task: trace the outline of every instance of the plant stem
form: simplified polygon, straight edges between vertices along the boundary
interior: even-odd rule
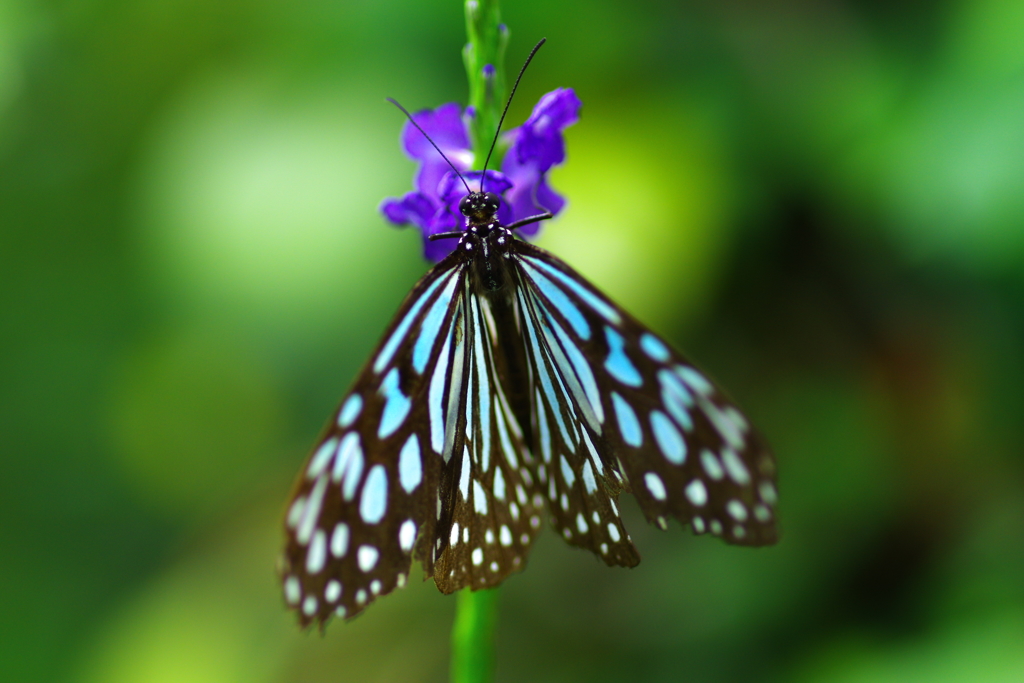
[[[504,56],[509,37],[509,30],[501,22],[498,0],[465,0],[465,11],[468,41],[463,51],[463,58],[469,82],[469,104],[475,111],[470,127],[476,166],[482,165],[496,132],[506,92],[504,65]]]
[[[468,41],[462,53],[469,82],[469,104],[475,112],[469,124],[476,169],[482,165],[495,135],[505,96],[504,55],[509,36],[508,30],[501,22],[498,0],[464,0]],[[493,638],[496,620],[498,589],[472,591],[466,587],[457,596],[456,614],[452,632],[451,683],[487,683],[493,679],[494,647]],[[503,150],[496,149],[491,168],[497,167]]]
[[[452,633],[451,683],[487,683],[493,679],[494,653],[493,638],[496,620],[497,589],[473,591],[467,588],[458,593],[455,620]]]

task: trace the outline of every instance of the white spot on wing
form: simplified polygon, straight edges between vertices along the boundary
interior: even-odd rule
[[[659,476],[653,472],[647,472],[644,476],[645,483],[652,496],[657,500],[662,501],[666,500],[666,490],[664,484]]]
[[[589,496],[590,495],[597,491],[597,484],[592,465],[589,458],[585,461],[582,474],[586,492]]]
[[[339,522],[333,531],[330,546],[331,552],[334,557],[339,558],[343,557],[347,551],[349,539],[349,529],[346,523]]]
[[[686,444],[681,434],[666,414],[656,410],[651,412],[650,419],[651,427],[658,445],[665,459],[676,465],[681,465],[685,463],[687,453]]]
[[[325,565],[327,555],[326,540],[326,535],[322,529],[317,529],[313,535],[307,551],[306,562],[306,570],[308,574],[314,575],[320,572]]]
[[[644,352],[653,360],[657,362],[665,362],[669,360],[670,356],[669,350],[665,344],[651,333],[644,333],[640,339],[640,345]]]
[[[284,582],[284,590],[285,598],[288,603],[293,605],[298,604],[301,597],[301,587],[298,578],[294,576],[288,576]]]
[[[552,455],[550,428],[544,406],[539,390],[535,392],[535,403],[540,435],[541,454],[544,462],[550,462]]]
[[[689,409],[694,403],[692,395],[676,375],[667,369],[658,371],[658,377],[661,388],[661,398],[664,405],[678,425],[685,431],[692,430],[693,424]]]
[[[611,397],[613,406],[619,426],[620,432],[625,443],[631,446],[637,447],[641,446],[643,438],[641,428],[635,412],[629,404],[616,392],[612,392]]]
[[[680,365],[676,365],[675,370],[680,379],[695,391],[700,394],[707,396],[711,394],[713,389],[709,381],[700,373],[691,367]]]
[[[483,515],[487,515],[487,498],[483,487],[478,480],[474,479],[473,482],[473,496],[474,508],[477,513]]]
[[[713,480],[718,481],[722,479],[724,475],[724,471],[721,464],[715,455],[710,451],[705,449],[701,453],[701,462],[704,469],[708,476]]]
[[[332,470],[331,481],[343,480],[342,489],[344,499],[349,502],[353,498],[361,476],[364,463],[363,451],[358,433],[353,432],[346,435],[342,440]]]
[[[297,526],[302,518],[303,512],[305,508],[306,500],[305,496],[297,496],[290,507],[287,516],[287,527],[293,529]]]
[[[685,494],[692,504],[699,507],[704,505],[707,501],[708,497],[707,489],[701,480],[695,479],[685,487]]]
[[[757,520],[763,523],[767,523],[771,518],[771,512],[769,508],[761,503],[756,503],[753,508],[754,516]]]
[[[421,451],[418,438],[414,432],[402,447],[399,457],[399,477],[402,488],[408,493],[412,493],[421,482],[423,469]]]
[[[463,499],[468,501],[469,495],[470,469],[470,456],[468,446],[464,446],[464,454],[461,468],[459,484],[459,491],[461,492]]]
[[[404,395],[399,384],[399,368],[393,367],[382,381],[379,393],[384,398],[385,403],[378,427],[378,438],[384,439],[396,431],[403,423],[411,408],[410,398]]]
[[[616,379],[623,384],[633,387],[641,387],[643,378],[625,352],[624,346],[625,342],[623,336],[611,327],[605,327],[605,333],[609,354],[604,364],[605,369]]]
[[[574,484],[575,480],[575,475],[572,468],[563,454],[560,459],[560,463],[562,475],[567,487],[571,488]]]
[[[326,490],[327,478],[323,475],[315,483],[306,505],[296,533],[296,540],[301,545],[305,545],[309,541],[314,529],[321,510],[324,495]]]
[[[360,569],[365,573],[372,571],[376,565],[380,555],[379,551],[376,547],[369,545],[362,545],[358,548],[357,555],[357,562]]]
[[[409,518],[401,525],[399,532],[399,538],[400,546],[404,552],[408,552],[412,549],[415,539],[417,530],[415,522]]]
[[[741,522],[745,521],[748,517],[748,513],[746,508],[742,502],[733,498],[726,505],[726,510],[736,521]]]
[[[318,601],[316,597],[312,595],[307,595],[303,602],[302,607],[303,614],[308,617],[316,613],[318,606]]]
[[[344,429],[350,426],[359,415],[363,406],[363,400],[361,396],[357,394],[352,394],[344,403],[340,411],[337,422],[338,426]]]
[[[386,513],[387,505],[387,478],[386,471],[383,465],[375,465],[368,474],[363,489],[360,504],[360,515],[367,524],[378,524]]]
[[[313,457],[307,470],[307,478],[311,480],[316,478],[324,469],[333,455],[338,444],[338,439],[334,437],[324,442],[318,449]]]
[[[749,484],[751,480],[749,472],[736,451],[730,448],[724,448],[721,454],[722,461],[728,474],[738,485],[743,486]]]
[[[431,448],[439,455],[443,452],[445,441],[444,402],[444,388],[448,373],[451,337],[450,333],[442,348],[441,354],[434,369],[428,392],[428,407],[430,427],[430,438]]]

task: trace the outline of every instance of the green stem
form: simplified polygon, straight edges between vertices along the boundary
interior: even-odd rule
[[[463,58],[469,82],[469,105],[475,109],[476,115],[470,124],[472,143],[475,159],[474,167],[478,168],[482,164],[496,132],[506,92],[504,65],[504,56],[509,37],[509,31],[501,22],[498,0],[464,0],[468,41],[463,51]],[[494,68],[491,76],[485,75],[485,70],[489,66]],[[495,150],[499,157],[501,151]]]
[[[455,620],[452,632],[451,683],[486,683],[492,680],[494,665],[494,641],[493,637],[495,626],[498,589],[473,591],[467,588],[458,593]]]
[[[480,168],[495,136],[505,97],[504,55],[510,33],[501,22],[498,0],[464,0],[468,41],[462,53],[469,82],[469,104],[477,112],[470,123],[471,140],[475,159],[474,168]],[[497,589],[473,591],[467,588],[457,594],[456,614],[452,632],[451,683],[486,683],[492,680],[494,663],[494,634],[498,593]],[[502,150],[496,149],[489,168],[496,168],[500,162]]]

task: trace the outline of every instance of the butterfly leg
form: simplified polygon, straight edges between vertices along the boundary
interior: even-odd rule
[[[434,241],[442,239],[455,238],[461,237],[465,235],[465,231],[460,230],[456,231],[452,231],[448,232],[429,235],[428,238],[429,241]]]
[[[509,230],[513,230],[532,223],[550,219],[554,217],[550,211],[546,211],[543,213],[518,220],[505,227]]]

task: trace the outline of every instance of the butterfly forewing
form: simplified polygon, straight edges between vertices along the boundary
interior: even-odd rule
[[[286,602],[299,611],[302,623],[323,622],[333,615],[353,617],[377,597],[405,584],[414,555],[443,592],[493,586],[525,566],[527,554],[540,527],[542,505],[532,471],[534,464],[520,420],[511,406],[504,379],[518,339],[500,339],[489,301],[473,293],[466,265],[453,257],[436,266],[415,288],[327,428],[301,474],[286,517],[287,544],[282,567]]]
[[[726,395],[671,347],[607,299],[560,260],[531,245],[517,241],[517,257],[522,269],[521,297],[532,304],[534,327],[550,330],[528,345],[539,349],[532,357],[539,375],[557,375],[561,380],[553,394],[565,421],[575,415],[576,434],[588,431],[593,436],[580,449],[570,426],[564,429],[540,391],[537,414],[542,434],[561,435],[563,453],[552,453],[551,478],[558,478],[557,486],[548,487],[554,513],[568,541],[594,549],[585,537],[581,522],[578,536],[570,523],[586,517],[588,499],[584,496],[562,498],[561,487],[572,488],[573,479],[580,480],[580,467],[594,461],[586,457],[592,445],[605,465],[606,476],[601,480],[613,499],[619,475],[624,477],[648,519],[664,528],[667,517],[676,517],[699,533],[710,532],[734,544],[757,545],[772,543],[777,539],[774,508],[776,500],[774,459],[762,440]],[[569,464],[557,460],[563,454]]]
[[[460,300],[464,290],[464,266],[452,258],[430,271],[407,298],[383,340],[359,376],[350,394],[344,399],[299,477],[286,517],[287,542],[282,570],[286,602],[298,610],[303,624],[325,620],[333,615],[354,616],[377,597],[405,584],[414,552],[428,563],[431,557],[423,548],[423,539],[433,538],[436,526],[435,501],[443,466],[444,418],[430,403],[431,396],[443,395],[451,385],[449,370],[436,371],[451,362],[451,345],[446,343],[458,335]]]
[[[537,466],[537,476],[547,498],[553,525],[568,543],[591,550],[609,565],[634,566],[639,562],[639,556],[624,527],[616,503],[623,481],[614,458],[602,457],[595,446],[600,434],[601,421],[588,401],[587,388],[592,381],[584,359],[578,356],[577,347],[563,348],[558,339],[564,335],[560,323],[545,313],[530,288],[520,286],[517,297],[528,352],[532,398],[532,420],[540,461]],[[570,357],[578,360],[574,366]]]

